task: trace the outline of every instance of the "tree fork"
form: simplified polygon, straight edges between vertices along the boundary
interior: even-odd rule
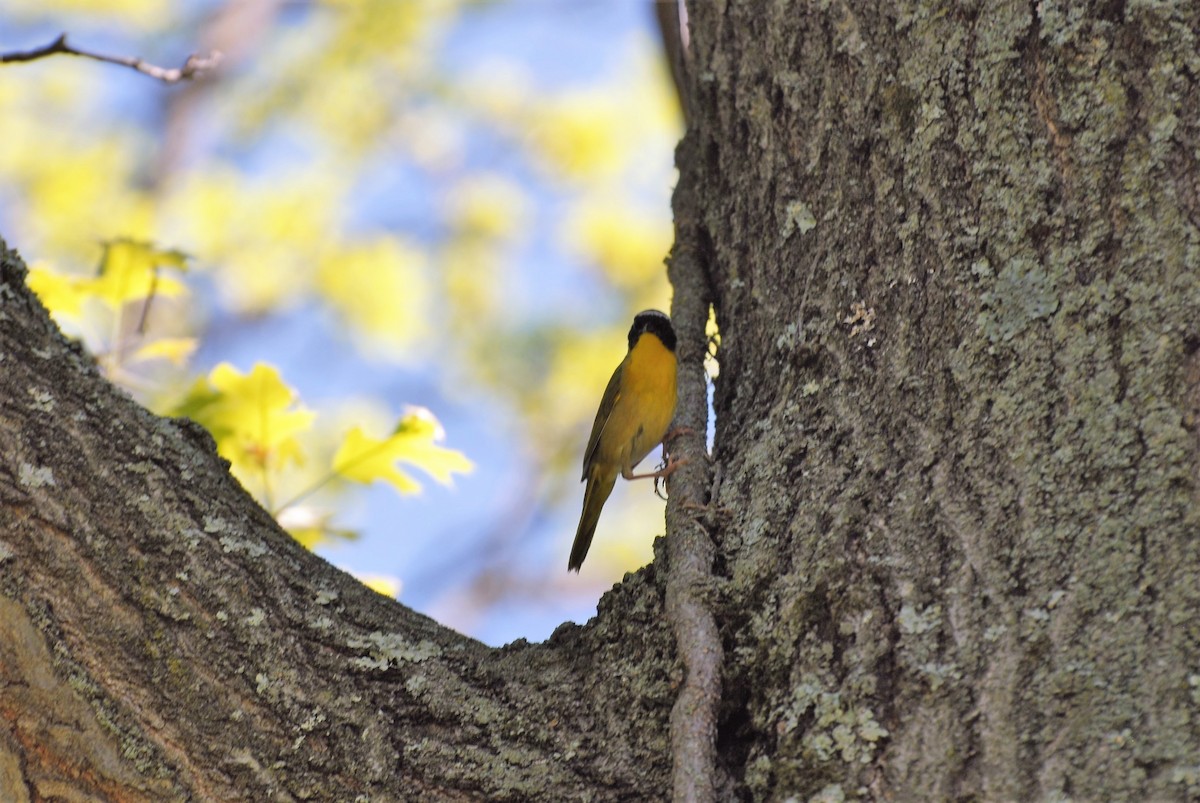
[[[88,357],[65,340],[27,288],[21,259],[0,242],[0,702],[0,788],[6,801],[86,795],[114,800],[401,800],[629,800],[668,786],[667,719],[677,670],[651,569],[631,578],[601,602],[602,615],[585,627],[563,626],[547,644],[490,649],[373,592],[297,544],[232,479],[206,432],[192,424],[153,416],[105,380]],[[622,646],[635,642],[641,647],[630,660]]]

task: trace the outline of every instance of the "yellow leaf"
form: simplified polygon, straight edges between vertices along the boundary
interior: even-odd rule
[[[256,363],[249,374],[242,374],[226,362],[211,370],[206,382],[197,383],[178,411],[204,425],[213,434],[220,454],[230,461],[237,476],[277,467],[286,461],[303,462],[304,452],[297,435],[310,427],[315,417],[313,412],[296,405],[296,393],[283,382],[277,369],[264,363]]]
[[[455,306],[455,312],[477,327],[494,318],[497,310],[504,302],[504,287],[510,275],[504,268],[501,250],[490,240],[479,237],[464,237],[448,242],[439,255],[438,271],[444,284],[444,291]]]
[[[671,219],[652,210],[638,208],[625,199],[609,195],[582,204],[574,210],[565,227],[564,239],[568,246],[600,266],[619,286],[632,287],[661,278],[663,261],[672,241]]]
[[[629,172],[645,172],[647,155],[661,153],[677,141],[679,129],[678,109],[664,60],[653,55],[653,48],[647,40],[638,40],[622,60],[622,75],[606,85],[570,91],[529,104],[522,129],[529,142],[532,153],[554,178],[580,182],[604,182]]]
[[[363,346],[373,349],[382,349],[393,355],[401,354],[426,328],[425,317],[430,306],[430,290],[426,276],[428,269],[426,256],[415,247],[397,239],[384,237],[368,242],[346,247],[330,253],[322,259],[318,273],[318,287],[329,302],[362,337]]]
[[[323,544],[328,540],[323,529],[315,527],[303,527],[299,528],[285,528],[289,534],[302,546],[307,550],[311,551]]]
[[[531,110],[527,129],[533,152],[556,174],[576,180],[596,180],[616,173],[622,166],[622,136],[631,123],[623,114],[623,108],[616,100],[615,94],[601,91],[579,91],[546,101]]]
[[[90,295],[89,287],[91,280],[68,276],[56,273],[40,265],[36,265],[29,270],[27,282],[30,289],[36,294],[52,315],[56,318],[76,319],[80,317],[83,304]]]
[[[359,539],[359,535],[356,531],[335,527],[332,522],[333,515],[331,511],[306,505],[295,505],[281,512],[277,517],[277,521],[296,541],[309,550],[313,550],[319,546],[332,541],[351,541]]]
[[[151,295],[176,296],[183,292],[183,285],[175,279],[159,275],[159,268],[164,267],[186,270],[186,256],[177,250],[160,250],[150,243],[130,240],[114,240],[105,244],[98,277],[89,284],[90,293],[104,301],[113,309],[119,309],[128,302],[143,300]]]
[[[94,23],[94,19],[99,17],[114,25],[119,21],[122,26],[134,26],[139,30],[151,31],[159,29],[168,23],[171,6],[164,0],[76,0],[10,0],[6,5],[6,11],[18,18],[41,20],[50,14],[77,15],[81,23],[85,21]]]
[[[412,476],[396,467],[396,463],[405,463],[417,467],[442,484],[450,484],[454,473],[467,473],[473,468],[472,463],[460,452],[442,447],[436,443],[442,439],[442,430],[431,414],[422,409],[413,409],[402,418],[391,435],[383,439],[376,439],[366,434],[357,426],[350,430],[333,459],[333,471],[344,478],[361,483],[386,481],[403,494],[416,493],[422,487]]]
[[[403,586],[399,578],[387,575],[373,574],[358,574],[353,575],[364,585],[382,595],[397,599]]]
[[[133,138],[95,131],[89,136],[61,131],[52,121],[56,119],[66,129],[69,118],[82,122],[86,117],[74,117],[65,98],[43,82],[35,83],[44,100],[40,105],[27,102],[4,108],[5,119],[18,115],[22,120],[33,119],[33,128],[5,125],[5,154],[0,159],[9,168],[4,175],[6,185],[16,180],[22,202],[12,210],[41,242],[53,244],[49,251],[59,260],[76,261],[93,250],[96,238],[132,233],[145,234],[145,195],[121,180],[136,171],[140,154],[131,145]],[[74,108],[94,102],[101,85],[86,79],[77,82],[75,89],[81,91]]]
[[[140,347],[133,356],[134,360],[165,359],[178,366],[184,365],[198,346],[197,338],[180,337],[176,338],[167,337],[155,340]]]
[[[486,174],[465,179],[450,195],[449,204],[452,224],[460,235],[492,239],[511,238],[527,225],[526,199],[518,184],[498,175]]]
[[[202,246],[223,303],[241,314],[260,314],[298,303],[313,293],[316,260],[329,249],[330,229],[336,229],[340,211],[347,205],[348,183],[343,175],[331,170],[297,169],[251,180],[229,164],[213,163],[183,179],[181,188],[168,199],[170,218],[180,221],[175,235]]]

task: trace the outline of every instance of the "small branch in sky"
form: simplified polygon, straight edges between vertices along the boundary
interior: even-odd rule
[[[49,44],[29,50],[0,53],[0,64],[32,61],[57,54],[66,54],[131,68],[141,73],[166,83],[176,83],[197,78],[217,67],[222,59],[222,53],[218,51],[211,51],[203,55],[191,54],[180,68],[166,68],[151,64],[137,57],[113,56],[82,50],[68,43],[66,33],[62,33]]]

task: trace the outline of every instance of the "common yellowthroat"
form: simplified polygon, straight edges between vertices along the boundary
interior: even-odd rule
[[[568,570],[579,571],[591,543],[602,508],[613,489],[618,473],[627,480],[667,476],[684,461],[670,460],[662,470],[638,475],[631,470],[663,439],[674,416],[676,404],[677,362],[675,353],[676,337],[669,316],[657,310],[646,310],[636,315],[628,335],[628,352],[611,377],[599,407],[583,459],[583,479],[587,482],[582,513],[569,559]]]

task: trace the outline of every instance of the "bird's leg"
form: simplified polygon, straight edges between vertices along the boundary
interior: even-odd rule
[[[651,478],[665,478],[671,474],[680,467],[688,462],[688,458],[675,458],[671,457],[663,468],[655,471],[641,474],[634,474],[630,468],[626,467],[622,469],[621,475],[624,479],[629,480]]]
[[[659,480],[664,479],[669,476],[681,466],[688,462],[688,458],[675,458],[671,456],[667,444],[679,436],[694,433],[693,428],[682,426],[671,430],[662,438],[663,451],[666,462],[664,466],[656,471],[643,474],[634,474],[631,469],[624,469],[621,475],[627,480],[649,478],[655,479],[655,493],[662,496],[658,489]]]
[[[673,440],[678,437],[683,435],[694,434],[694,430],[690,427],[684,426],[680,426],[671,430],[663,437],[662,441],[664,444]]]

